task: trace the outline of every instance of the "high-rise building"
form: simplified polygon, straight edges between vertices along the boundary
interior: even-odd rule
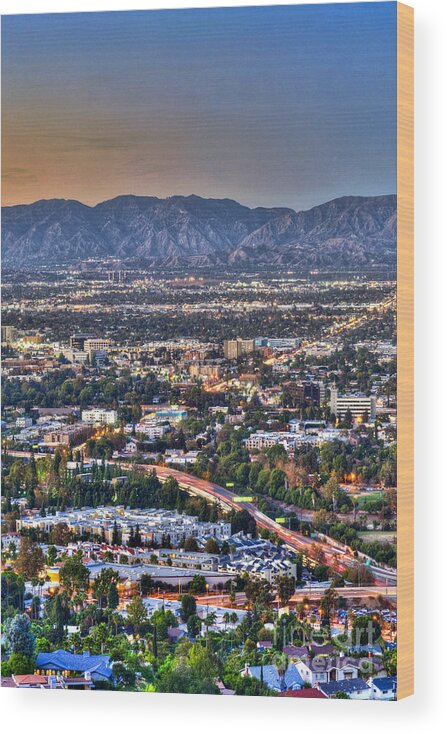
[[[224,355],[226,359],[230,360],[234,360],[244,355],[254,352],[255,348],[255,341],[252,339],[243,339],[239,337],[233,340],[224,340]]]
[[[331,413],[341,420],[344,420],[348,409],[355,420],[361,420],[366,413],[368,420],[374,420],[376,416],[376,399],[374,395],[368,396],[358,393],[343,395],[339,395],[336,387],[331,387],[330,408]]]
[[[70,336],[70,346],[72,350],[79,351],[87,351],[85,347],[85,342],[89,339],[93,338],[93,334],[81,333]]]
[[[106,352],[110,349],[112,345],[112,341],[110,338],[98,337],[89,337],[85,339],[84,346],[85,351],[90,352],[104,351]]]
[[[311,380],[307,381],[299,381],[301,382],[290,381],[283,384],[284,389],[290,397],[293,404],[293,407],[320,406],[320,384],[314,381]]]
[[[16,340],[17,336],[17,331],[15,327],[10,325],[6,325],[1,327],[1,344],[11,344]]]

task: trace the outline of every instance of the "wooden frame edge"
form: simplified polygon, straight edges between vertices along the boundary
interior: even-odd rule
[[[398,610],[397,698],[401,699],[414,693],[414,468],[414,327],[413,319],[414,297],[414,130],[414,9],[397,2],[397,343],[398,347],[397,388],[398,422],[397,473],[398,500],[397,519],[397,588]]]

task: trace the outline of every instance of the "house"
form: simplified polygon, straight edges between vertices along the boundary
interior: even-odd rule
[[[308,651],[307,647],[303,646],[298,646],[291,644],[283,647],[283,651],[289,659],[296,660],[304,656],[308,656]]]
[[[12,678],[16,687],[23,688],[49,688],[50,686],[48,681],[48,677],[40,674],[27,674],[23,675],[13,675]]]
[[[113,672],[110,663],[110,659],[108,655],[92,655],[87,652],[81,654],[77,654],[62,650],[46,653],[38,653],[36,660],[36,673],[47,676],[61,674],[67,678],[74,675],[72,674],[83,675],[85,679],[95,681],[111,681],[113,678]]]
[[[241,676],[246,677],[253,677],[263,682],[271,689],[278,692],[283,691],[300,689],[303,685],[303,681],[294,664],[289,664],[284,674],[280,676],[275,665],[268,664],[261,666],[251,666],[247,663],[243,671],[241,671]]]
[[[325,683],[318,683],[318,689],[328,698],[335,698],[338,693],[345,693],[350,699],[357,700],[363,700],[370,699],[371,695],[371,690],[367,683],[358,677],[358,679],[333,681]]]
[[[382,649],[380,645],[376,644],[377,645],[363,645],[353,646],[349,648],[349,654],[360,654],[372,656],[381,656],[383,653]]]
[[[185,636],[185,631],[182,629],[178,627],[169,627],[167,631],[169,641],[174,643],[178,642],[181,638]]]
[[[233,689],[229,689],[225,687],[224,683],[219,679],[218,678],[215,682],[217,687],[219,690],[220,695],[235,695],[235,691]]]
[[[94,684],[88,672],[85,672],[83,676],[74,677],[70,675],[65,677],[59,674],[42,675],[38,673],[22,675],[13,675],[12,680],[15,687],[22,688],[35,688],[58,689],[81,689],[85,690],[94,688]]]
[[[359,661],[344,656],[338,657],[332,656],[318,655],[313,658],[309,656],[298,659],[295,665],[303,681],[309,684],[313,687],[319,683],[327,683],[331,681],[352,680],[358,678],[359,672]]]
[[[303,688],[299,690],[291,690],[285,691],[280,693],[279,696],[283,697],[287,697],[305,699],[326,699],[327,697],[324,693],[317,688]]]
[[[268,640],[262,640],[264,641],[259,641],[257,642],[257,646],[258,650],[263,651],[269,649],[271,649],[273,644],[272,641]]]
[[[397,684],[397,676],[387,676],[385,677],[378,677],[374,678],[372,677],[368,679],[368,683],[371,689],[371,697],[375,700],[396,700]]]
[[[323,644],[318,645],[318,644],[313,643],[309,646],[309,650],[313,653],[314,656],[323,655],[336,655],[340,652],[335,646],[329,643]]]

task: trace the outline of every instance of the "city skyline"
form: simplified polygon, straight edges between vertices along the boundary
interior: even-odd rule
[[[231,198],[249,206],[288,206],[299,211],[344,195],[377,195],[395,192],[395,3],[387,2],[372,7],[365,3],[338,5],[88,13],[3,17],[3,205],[29,203],[42,198],[76,199],[90,205],[123,194],[164,196],[193,194],[211,198]]]

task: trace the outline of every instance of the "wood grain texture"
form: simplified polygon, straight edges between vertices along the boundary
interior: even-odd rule
[[[414,333],[413,318],[414,296],[414,258],[413,254],[414,238],[414,174],[413,170],[414,112],[413,92],[414,82],[414,13],[413,8],[397,3],[397,316],[398,382],[397,388],[398,410],[397,486],[398,490],[397,532],[398,642],[398,681],[397,694],[398,700],[414,693],[414,470],[414,410],[413,406],[414,352]]]

